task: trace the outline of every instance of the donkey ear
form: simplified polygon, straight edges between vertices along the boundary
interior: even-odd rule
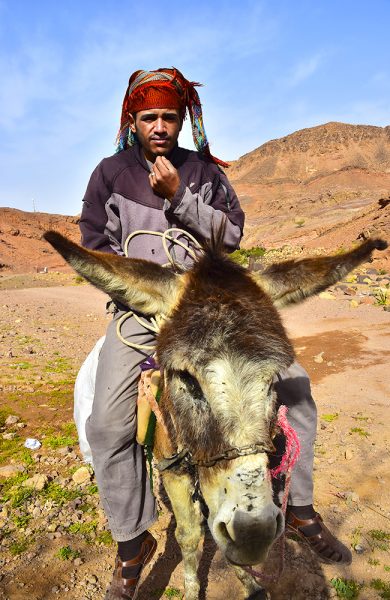
[[[383,239],[370,239],[346,254],[298,260],[292,260],[272,265],[259,274],[253,272],[252,276],[264,291],[268,293],[277,308],[285,306],[289,304],[302,302],[305,298],[317,294],[341,279],[362,262],[369,260],[374,249],[385,250],[388,245]]]
[[[182,285],[181,278],[162,266],[143,259],[130,259],[120,256],[86,249],[76,244],[55,231],[48,231],[43,236],[63,257],[77,272],[95,286],[126,306],[148,315],[163,313],[168,314],[176,304]]]

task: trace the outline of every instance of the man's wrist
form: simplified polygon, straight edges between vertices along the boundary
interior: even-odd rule
[[[187,188],[186,184],[182,181],[181,181],[177,190],[173,197],[167,199],[170,204],[170,205],[168,209],[171,213],[175,210],[182,200]]]

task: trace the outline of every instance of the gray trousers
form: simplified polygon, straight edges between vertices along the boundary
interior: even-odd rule
[[[92,413],[86,424],[86,435],[91,448],[99,492],[113,538],[117,541],[127,541],[137,536],[147,529],[157,518],[155,502],[150,486],[143,450],[136,442],[136,406],[140,366],[151,352],[132,349],[119,340],[116,331],[116,323],[124,313],[118,310],[108,328],[106,338],[99,357]],[[303,368],[296,361],[290,368],[279,374],[275,387],[279,403],[288,405],[288,420],[297,432],[301,443],[301,455],[294,469],[290,490],[289,504],[296,505],[313,504],[313,486],[312,475],[317,418],[316,407],[311,395],[309,379]],[[129,317],[120,329],[124,338],[140,344],[154,345],[155,336],[137,323],[135,319]]]

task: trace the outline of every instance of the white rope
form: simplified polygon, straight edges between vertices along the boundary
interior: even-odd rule
[[[196,259],[196,254],[191,248],[170,234],[172,232],[177,232],[191,240],[198,249],[202,248],[200,244],[196,239],[196,238],[189,233],[179,228],[169,228],[162,233],[150,230],[137,230],[131,233],[126,239],[124,245],[124,252],[126,257],[128,257],[128,247],[131,240],[138,235],[150,235],[162,237],[162,244],[165,252],[170,264],[174,265],[178,263],[172,258],[167,245],[167,240],[168,240],[184,248],[192,258]]]
[[[171,233],[176,232],[180,235],[183,235],[193,242],[199,251],[202,247],[193,235],[179,228],[169,228],[162,233],[149,230],[137,230],[131,233],[126,239],[124,245],[124,252],[126,257],[128,257],[128,247],[131,240],[138,235],[152,235],[161,237],[162,245],[169,262],[163,266],[171,265],[176,267],[179,263],[171,256],[168,246],[168,240],[184,248],[193,259],[196,259],[196,254],[192,249],[177,238],[173,237]],[[121,328],[124,322],[130,317],[134,317],[136,321],[146,329],[157,334],[160,330],[162,322],[167,318],[162,314],[151,317],[150,322],[144,320],[132,311],[128,311],[117,321],[116,331],[119,338],[125,345],[137,349],[154,351],[156,347],[143,344],[138,344],[134,342],[130,342],[123,337],[121,333]]]

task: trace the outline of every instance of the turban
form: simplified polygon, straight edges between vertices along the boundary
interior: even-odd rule
[[[190,117],[194,143],[197,151],[223,167],[228,167],[228,164],[211,155],[204,127],[201,103],[195,87],[202,84],[188,81],[177,68],[162,68],[155,71],[146,71],[140,70],[133,73],[130,78],[123,102],[120,126],[117,138],[117,152],[124,150],[136,143],[136,137],[130,128],[129,115],[142,110],[165,108],[176,108],[180,111],[181,119],[185,118],[187,109]]]

